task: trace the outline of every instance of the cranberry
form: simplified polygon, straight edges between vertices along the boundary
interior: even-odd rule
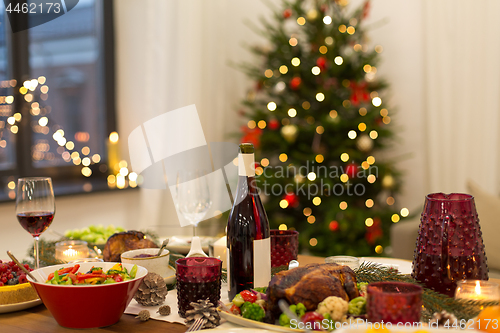
[[[4,283],[0,281],[0,286],[4,286]]]
[[[28,264],[24,264],[24,267],[29,270],[30,268]]]
[[[6,284],[8,280],[7,277],[3,276],[0,280],[1,282],[5,284],[5,282]]]
[[[14,275],[13,277],[13,274],[8,274],[7,277],[8,280],[13,279]]]
[[[0,259],[0,263],[3,263],[2,259],[1,261]]]
[[[27,281],[26,275],[22,274],[21,274],[18,279],[18,280],[20,284],[28,282]]]
[[[8,263],[10,267],[12,267],[16,265],[13,261],[11,261]]]
[[[7,267],[8,267],[7,265],[2,263],[1,265],[0,263],[0,272],[2,272],[2,273],[6,271],[7,271]]]

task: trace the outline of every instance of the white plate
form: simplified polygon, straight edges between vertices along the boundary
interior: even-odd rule
[[[174,268],[173,267],[169,265],[167,273],[168,271],[167,277],[164,277],[164,280],[166,284],[172,284],[175,282],[176,276],[176,272]]]
[[[303,330],[290,328],[277,325],[274,325],[256,321],[244,318],[238,315],[235,315],[224,311],[218,308],[219,313],[221,317],[234,324],[240,325],[246,327],[254,329],[258,329],[258,331],[267,330],[282,332],[304,332]],[[233,304],[229,303],[225,305],[229,307]]]
[[[192,236],[173,236],[169,237],[167,236],[160,239],[169,238],[169,244],[165,247],[171,251],[177,252],[181,254],[186,254],[190,251],[191,243]],[[207,254],[209,253],[209,244],[213,243],[220,237],[216,237],[200,236],[200,239],[203,251]]]
[[[39,298],[35,300],[13,304],[1,305],[0,306],[0,313],[6,313],[18,311],[23,310],[42,304],[42,302]]]
[[[392,267],[398,269],[401,274],[411,274],[412,272],[412,262],[408,260],[391,258],[379,257],[361,257],[359,262],[372,262],[377,263],[383,265],[381,266]]]

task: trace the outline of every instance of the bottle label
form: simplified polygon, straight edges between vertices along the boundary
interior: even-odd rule
[[[239,176],[255,177],[255,161],[254,154],[241,154],[241,152],[238,156],[238,162]]]
[[[265,239],[257,240],[253,240],[253,258],[254,280],[254,287],[267,287],[271,279],[271,244],[270,237]]]
[[[230,270],[231,272],[230,265],[230,253],[229,248],[227,248],[226,255],[226,259],[227,277],[227,281],[228,291],[232,290],[231,289],[231,285],[230,280],[231,282]]]

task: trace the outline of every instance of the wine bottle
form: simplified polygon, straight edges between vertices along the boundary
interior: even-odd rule
[[[242,143],[238,157],[239,180],[236,194],[227,225],[227,275],[229,300],[242,291],[258,287],[267,287],[271,278],[270,231],[268,219],[258,193],[255,176],[255,169],[254,146],[249,143]]]

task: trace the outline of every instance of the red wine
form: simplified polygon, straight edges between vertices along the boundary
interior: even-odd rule
[[[432,255],[424,253],[420,253],[414,263],[412,277],[421,282],[427,287],[443,294],[453,297],[455,292],[457,282],[463,279],[470,279],[487,280],[488,278],[486,263],[480,261],[480,255],[460,256],[448,256],[448,260],[450,267],[450,274],[445,274],[447,263],[444,263],[443,257],[436,255]]]
[[[270,230],[267,216],[257,191],[254,166],[254,149],[252,144],[241,144],[239,158],[239,180],[234,203],[227,223],[227,255],[228,289],[229,300],[233,299],[235,295],[242,291],[257,287],[267,287],[271,277]]]
[[[18,221],[23,227],[26,230],[35,237],[37,237],[44,231],[49,227],[54,217],[54,212],[27,212],[25,213],[21,213],[17,214]]]
[[[194,308],[189,304],[192,302],[196,302],[201,299],[210,299],[210,301],[214,306],[218,306],[218,302],[220,298],[221,281],[220,278],[210,282],[202,282],[198,283],[186,282],[181,280],[177,281],[178,308],[178,312],[181,317],[185,317],[185,312]]]

